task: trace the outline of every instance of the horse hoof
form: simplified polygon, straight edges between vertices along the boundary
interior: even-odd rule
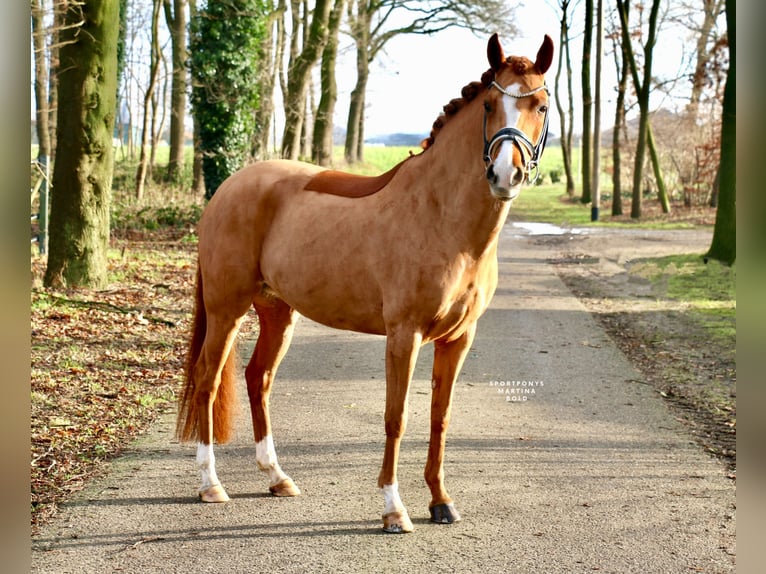
[[[269,489],[272,495],[279,497],[292,497],[300,495],[301,491],[289,477],[270,487]]]
[[[406,511],[400,512],[393,512],[383,515],[383,532],[390,533],[396,534],[412,532],[414,529],[413,525]]]
[[[202,502],[211,503],[217,503],[228,502],[230,499],[226,492],[220,484],[216,484],[199,491],[199,498]]]
[[[444,524],[449,524],[460,521],[461,518],[453,503],[442,503],[430,507],[431,521],[435,523]]]

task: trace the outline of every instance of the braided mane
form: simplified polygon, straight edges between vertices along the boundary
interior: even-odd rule
[[[420,144],[422,149],[425,150],[432,146],[439,132],[450,119],[456,114],[468,103],[475,99],[478,94],[485,88],[489,87],[495,78],[495,73],[491,68],[482,74],[480,81],[473,81],[462,88],[460,98],[455,98],[443,107],[443,111],[433,123],[431,132],[428,138],[424,139]],[[513,71],[518,75],[524,75],[534,70],[534,64],[526,57],[511,56],[506,59],[506,64],[512,67]]]

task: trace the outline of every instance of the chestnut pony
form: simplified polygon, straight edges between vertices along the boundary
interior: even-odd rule
[[[184,389],[179,405],[177,435],[180,440],[197,442],[197,463],[201,476],[200,498],[209,503],[229,500],[216,475],[213,443],[229,440],[237,362],[233,348],[238,327],[252,304],[259,318],[259,337],[245,374],[251,410],[258,467],[269,475],[270,491],[277,496],[295,496],[301,492],[279,466],[270,427],[269,396],[278,365],[288,349],[298,314],[332,327],[386,336],[385,448],[378,483],[384,498],[383,529],[387,532],[409,532],[414,528],[398,493],[397,466],[400,442],[406,426],[408,390],[419,349],[427,342],[434,342],[430,442],[424,476],[433,496],[429,505],[432,522],[451,523],[461,519],[444,485],[443,459],[453,386],[475,334],[477,320],[487,308],[497,285],[497,244],[511,202],[535,170],[545,142],[548,119],[548,95],[543,76],[553,60],[553,42],[546,35],[534,62],[524,57],[506,57],[495,34],[486,47],[490,68],[445,107],[423,149],[383,175],[369,179],[294,161],[262,161],[246,167],[228,178],[213,196],[200,220],[195,314]]]

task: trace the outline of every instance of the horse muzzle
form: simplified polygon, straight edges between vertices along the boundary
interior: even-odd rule
[[[520,193],[522,184],[526,178],[526,172],[521,168],[511,165],[510,168],[511,173],[509,177],[501,177],[495,168],[493,163],[487,167],[486,176],[493,196],[502,201],[508,201],[516,198]]]

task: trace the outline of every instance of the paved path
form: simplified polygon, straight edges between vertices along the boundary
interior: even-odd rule
[[[265,477],[256,470],[250,424],[245,404],[234,442],[217,449],[218,471],[233,501],[224,505],[205,505],[195,501],[194,447],[172,441],[173,417],[165,417],[131,454],[115,462],[113,471],[66,506],[55,522],[32,541],[32,573],[143,573],[372,572],[547,573],[607,572],[642,573],[735,572],[735,487],[720,464],[698,449],[666,407],[562,283],[546,260],[555,254],[542,242],[521,236],[509,224],[501,241],[501,281],[491,309],[485,314],[456,390],[445,465],[448,487],[464,520],[451,526],[428,523],[429,492],[422,478],[427,446],[431,345],[423,348],[411,391],[409,428],[403,442],[399,474],[401,494],[416,527],[412,534],[396,536],[380,533],[382,498],[375,487],[383,446],[383,338],[329,330],[305,320],[300,323],[271,400],[279,460],[304,493],[294,500],[269,497]]]

